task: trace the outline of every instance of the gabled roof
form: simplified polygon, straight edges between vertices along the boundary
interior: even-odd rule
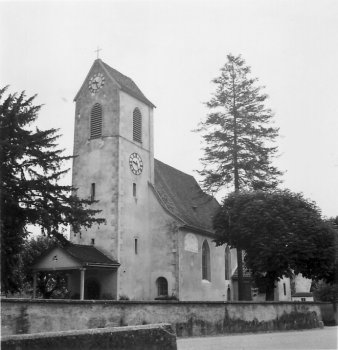
[[[74,101],[76,101],[80,93],[84,87],[86,82],[89,78],[91,73],[95,67],[100,67],[111,79],[115,81],[119,88],[127,93],[132,96],[138,99],[146,104],[151,107],[156,107],[152,102],[148,100],[132,79],[124,75],[115,69],[111,67],[100,59],[96,59],[93,64],[86,77],[81,87],[75,96]]]
[[[98,264],[99,265],[119,265],[118,261],[108,258],[107,256],[94,246],[90,245],[83,245],[70,243],[66,246],[63,249],[80,262],[84,265]]]
[[[95,247],[91,245],[86,245],[74,244],[69,242],[65,245],[56,244],[41,255],[33,262],[31,268],[35,269],[38,264],[55,249],[60,249],[70,256],[75,260],[78,265],[85,267],[99,267],[108,268],[117,267],[121,265],[117,261],[106,256],[105,254]]]
[[[131,78],[128,77],[119,72],[102,61],[101,62],[104,67],[108,72],[116,81],[120,86],[122,90],[131,95],[135,97],[151,107],[155,107],[153,103],[149,101],[138,87]]]
[[[292,294],[292,297],[313,297],[313,293],[311,292],[299,292]]]
[[[219,205],[216,199],[202,191],[194,177],[178,170],[160,161],[155,159],[154,165],[155,171],[155,178],[154,189],[159,198],[161,203],[170,213],[181,221],[183,225],[195,229],[212,233],[213,229],[212,221],[219,208]]]

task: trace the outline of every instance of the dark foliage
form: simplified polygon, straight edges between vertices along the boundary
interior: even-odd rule
[[[329,302],[335,302],[338,298],[338,284],[334,284],[332,285],[330,284],[320,283],[317,287],[313,289],[314,296],[316,301]]]
[[[45,235],[56,237],[66,245],[67,241],[60,232],[61,227],[71,226],[76,233],[82,227],[89,227],[95,223],[101,223],[105,220],[96,218],[97,211],[92,210],[88,207],[92,202],[88,200],[83,200],[72,194],[74,190],[71,186],[60,185],[59,180],[70,170],[64,168],[64,163],[72,157],[63,155],[63,150],[57,147],[58,134],[56,129],[43,130],[33,129],[32,125],[38,117],[38,113],[41,107],[33,105],[34,96],[27,99],[23,91],[21,94],[10,94],[4,97],[7,88],[2,88],[0,92],[0,141],[1,181],[1,271],[2,291],[6,293],[18,291],[17,277],[14,272],[19,260],[19,256],[28,233],[26,226],[30,224],[39,226]]]
[[[245,264],[251,271],[259,286],[264,285],[269,291],[275,282],[284,276],[292,277],[293,274],[301,273],[304,277],[316,280],[324,280],[331,283],[334,281],[335,248],[334,244],[336,232],[331,222],[323,220],[319,210],[316,205],[299,194],[285,190],[283,191],[268,192],[258,191],[232,194],[225,199],[221,209],[214,221],[214,227],[218,236],[216,240],[217,245],[228,243],[232,247],[246,251]]]

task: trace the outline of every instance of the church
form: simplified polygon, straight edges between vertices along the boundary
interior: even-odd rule
[[[228,301],[237,299],[237,263],[236,250],[225,246],[215,247],[212,220],[219,207],[215,199],[202,191],[194,178],[154,158],[154,105],[142,92],[133,80],[109,66],[100,59],[96,58],[75,98],[75,116],[74,153],[72,183],[79,197],[95,200],[92,208],[101,210],[100,216],[107,222],[78,233],[70,232],[71,244],[65,248],[55,247],[34,265],[35,272],[47,270],[67,270],[69,291],[80,299],[112,299],[147,300],[162,299]],[[290,281],[283,278],[276,287],[275,300],[291,300]],[[252,300],[250,274],[244,274],[247,299]]]

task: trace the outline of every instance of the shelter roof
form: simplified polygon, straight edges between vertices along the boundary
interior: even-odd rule
[[[189,227],[204,231],[213,232],[212,219],[219,209],[219,205],[215,198],[203,192],[194,177],[176,169],[156,159],[155,160],[155,181],[154,188],[162,204],[170,213],[176,217],[185,225]]]
[[[93,245],[83,245],[71,243],[64,247],[64,248],[70,255],[84,264],[90,264],[113,265],[118,265],[119,263],[115,260],[113,260],[108,257],[102,252]]]
[[[33,262],[32,268],[38,270],[48,270],[52,267],[53,270],[59,270],[68,269],[76,267],[112,268],[117,268],[120,264],[114,259],[112,259],[107,256],[100,250],[94,246],[90,245],[83,245],[70,243],[63,246],[55,243],[55,245],[46,251]],[[71,260],[63,260],[59,261],[57,251],[62,252],[71,258]],[[51,260],[55,261],[51,266]],[[56,254],[55,257],[52,255]]]

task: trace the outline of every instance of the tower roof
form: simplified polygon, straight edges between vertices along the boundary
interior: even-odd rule
[[[118,86],[121,90],[136,98],[151,107],[156,107],[152,102],[148,100],[132,79],[116,70],[105,63],[100,59],[96,59],[88,73],[86,78],[74,99],[76,101],[85,84],[94,68],[95,67],[101,67],[102,71],[104,71]]]
[[[179,219],[186,225],[192,228],[204,231],[213,232],[213,228],[212,221],[220,206],[219,205],[215,198],[203,192],[194,177],[176,169],[160,161],[155,159],[155,181],[154,188],[159,197],[162,204],[169,212]]]
[[[152,106],[150,107],[155,107],[155,105],[145,97],[145,96],[132,79],[126,76],[115,69],[111,67],[107,64],[100,60],[100,61],[104,67],[113,78],[120,86],[122,90],[131,95],[135,97],[148,105]]]

